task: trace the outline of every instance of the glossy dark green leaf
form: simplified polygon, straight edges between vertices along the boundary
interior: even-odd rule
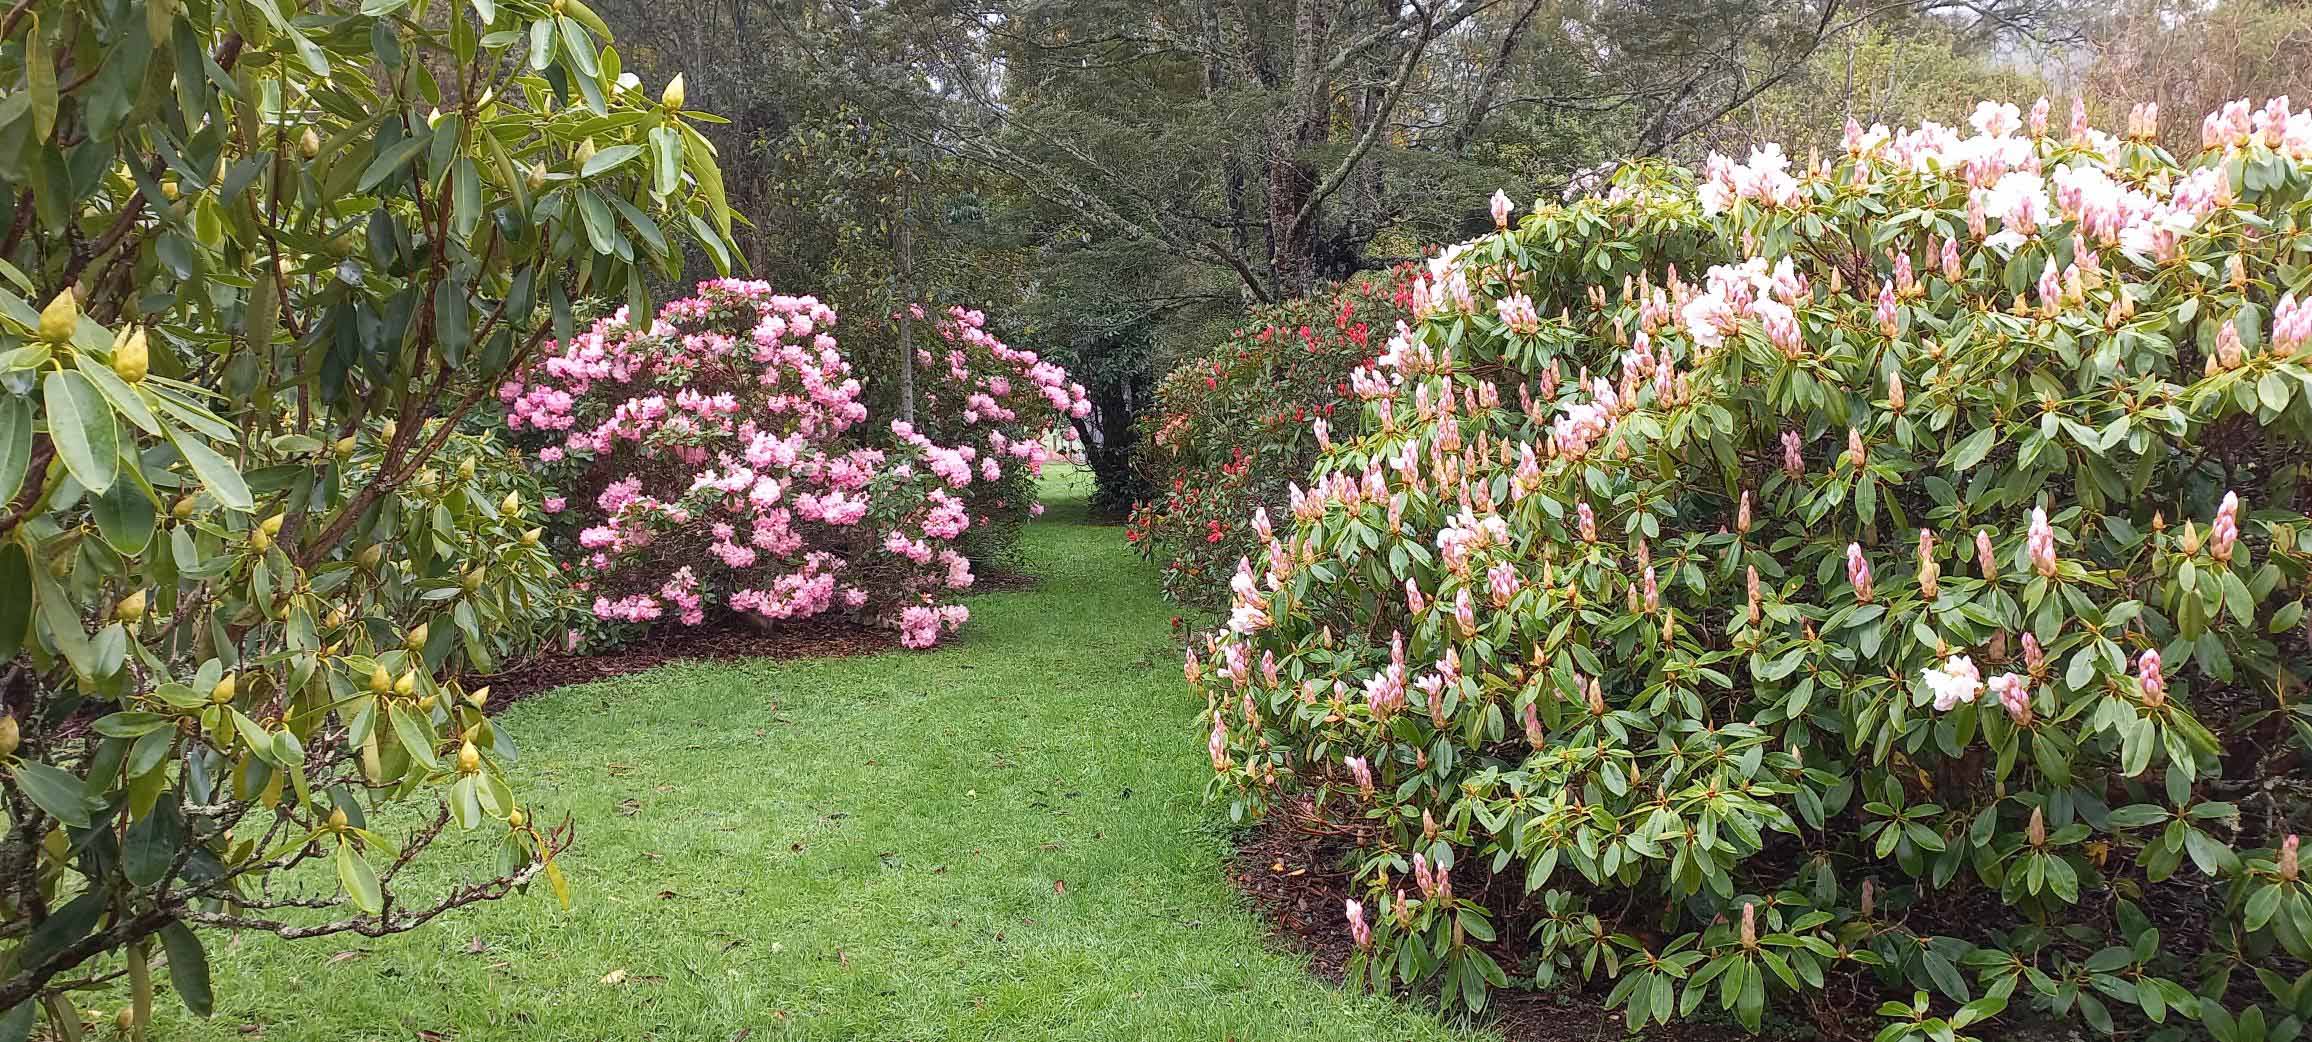
[[[203,947],[197,935],[183,923],[172,923],[160,932],[172,985],[187,1010],[201,1017],[211,1016],[214,1009],[214,999],[209,964]]]

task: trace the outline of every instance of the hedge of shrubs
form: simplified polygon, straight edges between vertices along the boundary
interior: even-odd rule
[[[2312,118],[2279,100],[2210,114],[2199,153],[2177,159],[2155,146],[2156,113],[2138,109],[2122,136],[1987,102],[1960,128],[1849,128],[1844,153],[1799,166],[1770,145],[1694,173],[1652,165],[1623,169],[1606,195],[1537,209],[1439,257],[1414,288],[1415,323],[1352,379],[1359,409],[1235,572],[1230,621],[1186,667],[1204,697],[1213,794],[1241,816],[1299,798],[1356,846],[1355,976],[1374,985],[1421,984],[1472,1007],[1505,984],[1602,987],[1635,1026],[1722,1008],[1755,1030],[1771,1008],[1835,1018],[1876,1005],[1885,1039],[1993,1037],[2051,1020],[2135,1038],[2291,1039],[2312,1012],[2312,896],[2296,838],[2306,815],[2312,520],[2305,516],[2312,421],[2312,270]]]
[[[1165,593],[1178,602],[1208,606],[1223,602],[1232,563],[1260,548],[1250,520],[1258,513],[1281,518],[1290,482],[1305,477],[1327,439],[1357,437],[1361,420],[1356,410],[1341,410],[1351,371],[1372,366],[1381,345],[1410,314],[1412,266],[1341,281],[1281,304],[1262,306],[1216,350],[1175,367],[1159,384],[1153,420],[1138,450],[1138,464],[1156,497],[1134,506],[1126,536],[1144,555],[1162,563]]]

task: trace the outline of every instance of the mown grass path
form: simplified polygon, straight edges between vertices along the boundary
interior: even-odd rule
[[[1220,873],[1227,842],[1199,797],[1205,769],[1151,569],[1128,552],[1115,529],[1086,525],[1081,477],[1055,480],[1050,513],[1027,531],[1032,590],[977,596],[960,642],[933,652],[771,664],[683,665],[539,696],[506,714],[524,749],[516,789],[576,818],[580,844],[568,855],[578,906],[564,914],[542,889],[389,940],[217,942],[219,1015],[206,1025],[172,1014],[159,1038],[366,1040],[611,1040],[792,1039],[1408,1040],[1458,1037],[1425,1013],[1323,984],[1270,945]]]

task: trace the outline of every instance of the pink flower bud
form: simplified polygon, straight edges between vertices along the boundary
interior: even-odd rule
[[[1588,503],[1582,502],[1577,504],[1577,517],[1579,534],[1584,542],[1593,543],[1597,542],[1597,530],[1594,512]]]
[[[2139,687],[2146,705],[2155,707],[2165,704],[2168,687],[2163,671],[2161,656],[2155,648],[2143,652],[2138,661]]]
[[[1496,223],[1497,229],[1506,229],[1513,210],[1513,203],[1504,191],[1497,190],[1491,198],[1491,213]]]
[[[1858,429],[1850,427],[1848,438],[1847,456],[1850,463],[1858,469],[1866,465],[1868,460],[1868,453]]]
[[[1534,703],[1528,703],[1522,710],[1522,726],[1530,746],[1537,750],[1545,744],[1546,734]]]
[[[2223,499],[2210,530],[2209,549],[2216,560],[2227,563],[2231,560],[2239,534],[2237,521],[2240,505],[2237,493],[2228,491]]]
[[[2030,526],[2027,538],[2027,551],[2034,570],[2043,577],[2054,577],[2057,572],[2057,561],[2055,549],[2055,536],[2043,507],[2035,507],[2032,512]]]
[[[1353,941],[1358,948],[1369,948],[1371,944],[1371,931],[1365,919],[1363,907],[1360,901],[1349,899],[1345,905],[1345,913]]]
[[[1847,569],[1850,582],[1859,601],[1866,603],[1873,601],[1872,574],[1868,561],[1858,543],[1850,543],[1847,553]]]
[[[2031,706],[2028,680],[2020,675],[2010,672],[1991,679],[1990,689],[1998,696],[2000,703],[2016,726],[2028,727],[2032,723],[2033,713]]]
[[[1985,580],[1996,580],[1998,573],[1995,553],[1987,530],[1979,529],[1975,534],[1975,545],[1979,568]]]
[[[1740,494],[1736,523],[1736,531],[1746,534],[1752,529],[1752,504],[1750,491],[1745,489]]]
[[[1781,435],[1783,454],[1783,468],[1787,477],[1794,481],[1802,479],[1805,473],[1805,464],[1802,452],[1802,442],[1797,432],[1786,430]]]
[[[2026,670],[2032,677],[2040,677],[2045,675],[2047,664],[2044,651],[2034,634],[2025,631],[2021,641]]]
[[[2277,873],[2283,881],[2294,882],[2300,875],[2299,861],[2299,838],[2297,834],[2290,834],[2283,840],[2277,862]]]
[[[1739,941],[1744,948],[1755,948],[1758,942],[1756,929],[1755,904],[1746,902],[1742,910],[1739,929]]]
[[[1344,757],[1344,765],[1349,771],[1361,794],[1370,799],[1375,793],[1374,780],[1368,761],[1363,756]]]
[[[1759,574],[1755,565],[1747,567],[1747,601],[1749,621],[1754,627],[1762,620],[1762,601]]]
[[[1230,762],[1227,753],[1228,732],[1225,723],[1216,716],[1208,744],[1212,765],[1216,772],[1226,773],[1230,768]]]
[[[2216,338],[2215,356],[2218,365],[2225,369],[2236,369],[2244,363],[2244,349],[2235,325],[2231,322],[2227,321],[2220,324]]]

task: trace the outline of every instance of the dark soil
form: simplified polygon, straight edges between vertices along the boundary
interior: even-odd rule
[[[1309,958],[1311,971],[1338,983],[1353,949],[1345,922],[1344,904],[1352,891],[1343,856],[1347,845],[1338,838],[1304,828],[1305,814],[1295,811],[1274,813],[1244,837],[1227,869],[1231,883],[1246,895],[1267,922],[1272,940]],[[1618,1013],[1603,1006],[1603,993],[1503,990],[1495,992],[1483,1020],[1509,1042],[1620,1042],[1633,1036]],[[1732,1026],[1678,1023],[1669,1026],[1651,1025],[1636,1037],[1663,1042],[1776,1042],[1790,1035],[1772,1029],[1757,1037]],[[1515,962],[1496,953],[1515,980]]]
[[[549,654],[475,682],[489,684],[494,710],[549,689],[641,672],[672,662],[843,657],[877,653],[898,647],[897,632],[838,621],[802,620],[764,631],[734,621],[700,628],[653,633],[616,650],[598,655]]]

